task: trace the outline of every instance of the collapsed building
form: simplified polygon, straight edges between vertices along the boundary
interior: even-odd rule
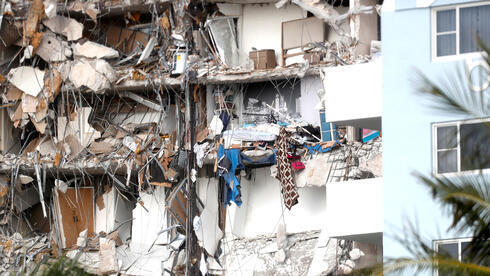
[[[65,255],[76,260],[90,273],[140,275],[208,274],[213,275],[339,275],[382,262],[382,189],[380,8],[382,1],[373,0],[273,1],[264,0],[154,1],[137,0],[111,1],[3,0],[1,4],[0,81],[1,85],[0,186],[0,252],[4,261],[0,272],[30,272],[48,259]]]

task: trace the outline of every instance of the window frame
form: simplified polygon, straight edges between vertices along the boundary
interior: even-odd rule
[[[461,125],[467,124],[478,123],[490,122],[490,116],[485,118],[453,121],[447,122],[432,123],[431,130],[432,128],[432,169],[433,175],[438,176],[449,176],[467,174],[473,174],[478,173],[481,171],[486,174],[486,173],[490,173],[490,168],[486,168],[481,170],[469,170],[461,171],[461,156],[460,133],[460,129]],[[437,127],[446,127],[448,126],[456,126],[457,136],[457,143],[456,147],[457,151],[457,172],[438,173],[438,155],[437,157],[439,151],[437,147]]]
[[[481,57],[483,52],[479,51],[468,53],[460,54],[460,24],[459,19],[460,13],[460,9],[463,8],[489,5],[490,1],[487,1],[471,3],[450,5],[432,8],[431,15],[431,41],[432,45],[431,49],[432,53],[432,61],[435,62],[453,61],[468,58],[476,58]],[[452,10],[454,9],[456,13],[456,32],[455,30],[456,38],[456,54],[452,55],[442,56],[437,56],[437,11]],[[449,33],[453,33],[453,31],[449,32],[442,32],[441,34]]]
[[[452,244],[457,243],[458,245],[458,259],[461,263],[462,255],[461,248],[461,244],[465,242],[471,242],[472,238],[466,237],[464,238],[455,238],[447,239],[433,240],[433,248],[434,252],[438,252],[438,246],[444,244]],[[435,276],[439,276],[439,271],[436,269],[434,269],[433,274]]]

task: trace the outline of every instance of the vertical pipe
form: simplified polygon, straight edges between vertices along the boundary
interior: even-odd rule
[[[193,146],[195,143],[195,106],[194,97],[190,96],[189,82],[187,82],[185,86],[186,119],[186,128],[190,133],[190,137],[187,160],[187,186],[186,184],[187,192],[187,206],[186,235],[186,275],[198,275],[199,264],[197,254],[197,238],[194,232],[193,225],[193,219],[197,213],[196,210],[196,188],[191,176],[194,168],[194,157]]]

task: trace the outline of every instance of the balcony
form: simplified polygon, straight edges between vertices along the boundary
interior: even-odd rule
[[[360,64],[341,66],[323,68],[322,71],[325,96],[324,95],[326,120],[335,123],[342,125],[348,125],[363,128],[381,130],[382,102],[382,63],[381,58],[374,58],[371,62]]]
[[[363,237],[368,239],[376,236],[376,233],[383,233],[383,177],[373,178],[340,182],[331,182],[326,185],[326,212],[327,230],[329,237],[335,237],[350,238],[358,240]]]

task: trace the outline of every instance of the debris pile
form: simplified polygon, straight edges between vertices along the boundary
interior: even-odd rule
[[[227,271],[236,274],[255,275],[253,274],[296,275],[306,275],[311,272],[310,267],[313,260],[320,237],[320,232],[316,231],[288,234],[284,250],[278,247],[277,238],[268,236],[262,236],[251,239],[236,239],[224,242],[224,253],[220,259],[220,263],[227,267]],[[346,240],[330,238],[325,246],[326,249],[320,257],[326,261],[318,275],[347,275],[352,273],[355,269],[364,268],[366,260],[375,257],[375,252],[380,249],[366,243],[355,242],[351,240]],[[218,267],[213,271],[218,272]]]
[[[48,247],[49,243],[49,239],[46,235],[36,236],[29,238],[23,238],[20,233],[17,232],[10,236],[0,235],[0,251],[2,262],[0,266],[0,273],[5,274],[16,270],[20,267],[23,267],[27,271],[32,271],[37,268],[39,269],[37,264],[40,264],[45,258],[50,256],[52,250]]]
[[[53,257],[66,255],[80,263],[87,272],[98,274],[156,275],[167,273],[229,274],[236,262],[225,248],[231,246],[244,256],[251,251],[260,268],[252,271],[275,274],[300,274],[306,272],[317,242],[317,229],[299,233],[280,232],[283,239],[272,252],[269,238],[246,239],[232,236],[229,227],[245,227],[245,220],[233,223],[228,215],[247,211],[249,195],[242,192],[242,185],[252,178],[254,169],[267,168],[280,190],[274,200],[281,199],[277,205],[287,212],[313,204],[302,198],[301,189],[324,187],[328,183],[381,176],[381,133],[373,129],[366,141],[346,132],[347,126],[328,121],[325,112],[321,68],[371,62],[381,56],[377,32],[379,5],[362,0],[349,7],[348,1],[321,4],[299,0],[263,4],[228,1],[161,0],[85,1],[32,0],[28,1],[2,0],[0,8],[0,118],[3,128],[0,133],[0,193],[1,229],[0,245],[3,261],[0,273],[25,272]],[[257,22],[262,22],[263,35],[256,32]],[[259,15],[262,9],[281,16]],[[367,36],[359,36],[365,28],[370,28]],[[263,184],[267,179],[258,177],[255,182]],[[249,185],[248,194],[260,185]],[[348,265],[345,258],[339,261],[339,265]]]

